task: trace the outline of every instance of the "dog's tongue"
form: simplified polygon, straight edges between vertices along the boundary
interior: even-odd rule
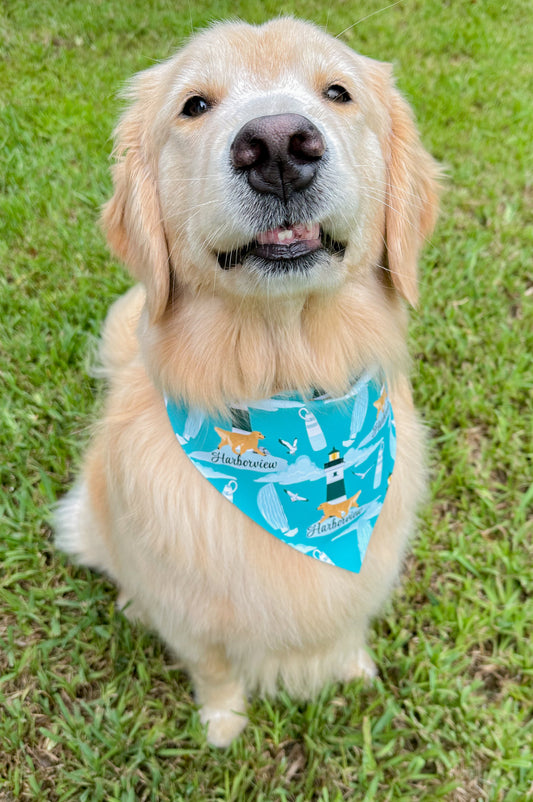
[[[311,223],[307,224],[299,224],[289,227],[281,227],[259,233],[257,236],[257,241],[259,245],[288,245],[293,242],[298,241],[307,241],[311,247],[320,246],[320,227],[318,223]]]

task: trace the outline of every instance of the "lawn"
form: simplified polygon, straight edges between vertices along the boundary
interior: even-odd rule
[[[0,18],[0,464],[0,801],[163,802],[312,802],[426,800],[522,802],[533,797],[533,629],[531,517],[533,298],[532,28],[530,0],[404,0],[389,7],[383,0],[320,5],[317,0],[188,2],[6,0]],[[156,637],[129,623],[115,607],[114,587],[98,575],[69,565],[53,548],[49,523],[54,502],[70,485],[102,392],[88,372],[91,352],[108,305],[131,284],[123,268],[111,259],[98,225],[99,208],[110,192],[110,134],[121,106],[116,93],[131,73],[169,55],[190,31],[214,19],[239,16],[256,23],[283,11],[314,20],[366,55],[394,62],[398,83],[415,108],[425,144],[448,170],[439,226],[423,254],[420,307],[412,314],[413,383],[417,403],[431,433],[431,492],[400,589],[372,631],[371,646],[381,674],[372,685],[330,686],[312,703],[257,698],[251,705],[249,728],[227,751],[207,747],[188,681]]]

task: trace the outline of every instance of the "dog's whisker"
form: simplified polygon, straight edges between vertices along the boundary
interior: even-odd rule
[[[194,176],[188,177],[180,176],[179,180],[179,184],[193,182],[201,184],[205,184],[207,180],[212,179],[216,181],[220,181],[220,174],[214,173],[205,173],[198,176]]]
[[[386,200],[391,191],[397,192],[397,195],[401,195],[410,198],[410,206],[423,211],[424,205],[420,192],[411,190],[404,186],[400,185],[396,185],[387,180],[381,180],[378,178],[372,178],[373,184],[384,188],[382,196],[377,187],[373,187],[362,182],[361,185],[362,192],[373,192],[373,197],[377,200]]]
[[[380,263],[379,266],[380,269],[385,272],[392,276],[402,277],[402,271],[392,269],[389,264]],[[423,275],[418,275],[418,281],[419,285],[426,285],[428,281],[427,277]],[[387,242],[385,237],[381,234],[381,238],[383,245],[383,252],[386,253],[387,251]]]
[[[223,230],[223,226],[221,224],[205,241],[205,245],[210,248],[211,243],[215,242],[218,237]],[[180,226],[176,228],[176,233],[181,234],[185,233],[190,222],[196,214],[196,213],[183,222]],[[171,261],[174,256],[177,250],[180,246],[180,238],[176,236],[176,242],[170,253]]]
[[[396,1],[373,12],[359,19],[351,25],[346,28],[336,35],[335,38],[338,38],[350,30],[364,22],[372,17],[382,13],[398,5],[404,1],[402,0],[396,0]]]
[[[216,206],[220,202],[216,199],[212,199],[210,200],[196,203],[184,210],[185,214],[193,216],[199,213],[209,206]]]
[[[330,16],[332,8],[331,5],[328,8],[327,16],[326,18],[325,29],[326,33],[328,33],[329,23]]]
[[[394,212],[395,215],[403,220],[412,231],[419,233],[419,226],[416,221],[411,219],[405,214],[392,204],[385,201],[379,196],[373,195],[371,190],[367,189],[366,192],[369,197],[373,197],[377,200],[381,201],[384,206]],[[429,241],[426,237],[422,237],[425,241]]]

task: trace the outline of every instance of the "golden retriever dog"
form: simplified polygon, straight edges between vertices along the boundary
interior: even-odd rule
[[[218,427],[213,427],[220,438],[220,442],[217,448],[219,449],[226,445],[230,446],[234,453],[244,453],[248,450],[251,450],[258,454],[264,453],[259,448],[258,441],[265,438],[260,432],[253,431],[248,434],[231,432],[222,429]]]
[[[108,385],[106,406],[76,484],[58,507],[57,546],[82,563],[106,573],[117,585],[126,611],[157,631],[189,671],[209,742],[224,747],[246,726],[246,696],[255,691],[271,693],[281,684],[292,694],[309,697],[325,683],[375,675],[375,668],[365,649],[365,633],[394,587],[425,486],[423,433],[411,400],[406,342],[407,307],[417,301],[417,257],[436,220],[438,168],[421,144],[409,106],[395,87],[390,66],[360,55],[311,24],[287,17],[256,27],[241,23],[220,23],[198,34],[173,57],[135,76],[127,91],[129,103],[116,129],[114,192],[102,215],[110,246],[140,283],[113,305],[103,331],[100,359]],[[396,425],[397,451],[392,478],[359,573],[326,563],[287,545],[233,505],[192,464],[169,424],[165,400],[176,399],[207,414],[224,413],[235,400],[249,402],[294,392],[307,397],[316,389],[339,399],[370,366],[384,375]],[[292,492],[295,509],[309,500]]]
[[[316,508],[323,512],[323,517],[320,522],[320,523],[334,516],[338,518],[342,518],[348,514],[352,508],[358,506],[357,501],[361,491],[358,491],[355,495],[341,502],[338,502],[334,504],[326,502],[322,503]]]

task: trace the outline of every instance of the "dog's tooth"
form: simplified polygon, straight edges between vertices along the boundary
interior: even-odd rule
[[[284,230],[279,230],[277,236],[279,242],[285,242],[294,239],[294,231],[291,229],[286,229]]]
[[[297,224],[289,228],[276,228],[258,233],[256,237],[257,241],[260,245],[275,244],[283,244],[288,243],[294,240],[315,240],[320,238],[320,227],[318,223],[310,223],[306,224]]]

